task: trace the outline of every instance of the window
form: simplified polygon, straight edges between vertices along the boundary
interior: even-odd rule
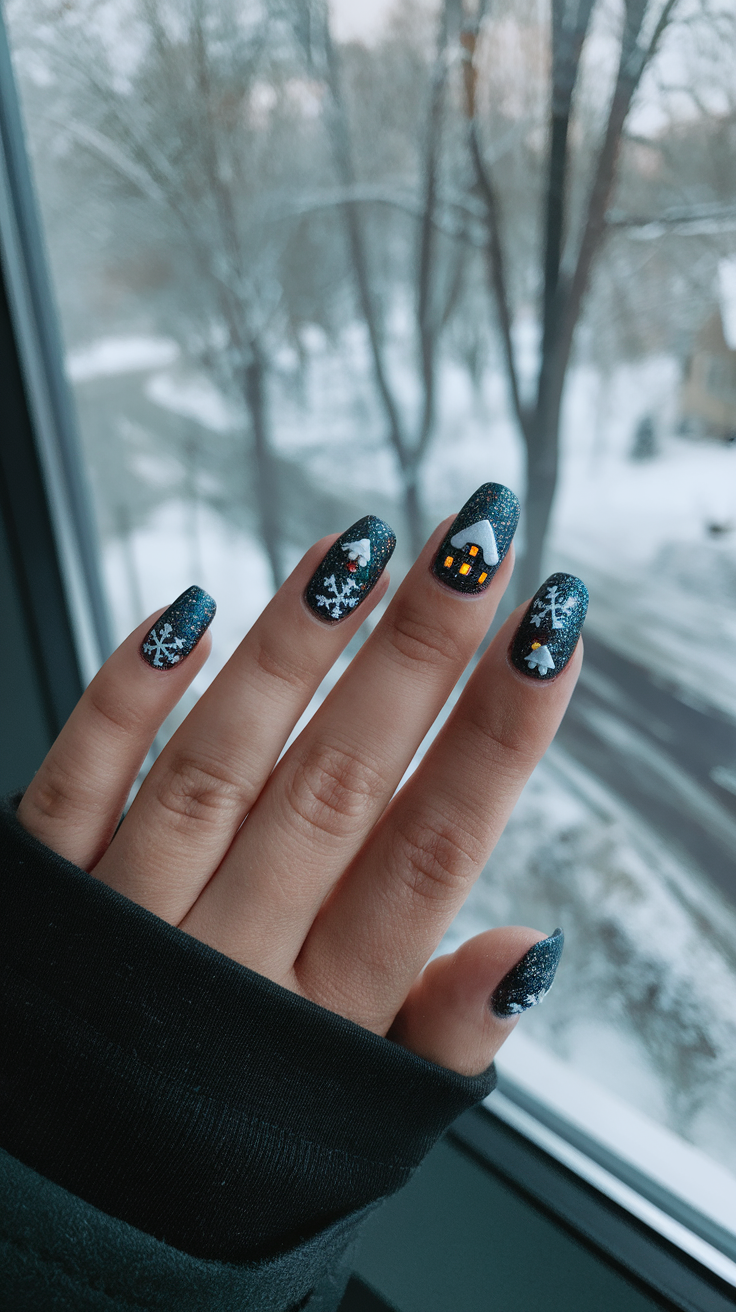
[[[551,26],[546,4],[366,6],[340,0],[330,13],[316,0],[199,0],[172,6],[161,0],[13,0],[6,14],[99,538],[107,601],[116,638],[194,581],[216,594],[220,607],[210,679],[298,556],[313,539],[373,509],[400,529],[397,578],[431,527],[489,477],[528,492],[518,573],[523,597],[553,568],[580,573],[591,591],[584,674],[557,742],[535,774],[489,866],[443,944],[447,949],[494,922],[566,928],[566,956],[549,1003],[529,1015],[502,1052],[500,1115],[574,1149],[631,1192],[647,1200],[646,1216],[736,1285],[736,645],[736,453],[723,415],[696,438],[681,434],[681,378],[715,315],[732,350],[736,188],[732,7],[641,4],[641,29],[622,28],[620,6],[578,5],[579,29]],[[496,546],[467,532],[443,566],[481,579]],[[621,122],[610,115],[614,82],[629,110]],[[600,146],[608,130],[619,143],[616,168]],[[549,135],[550,76],[559,96]]]

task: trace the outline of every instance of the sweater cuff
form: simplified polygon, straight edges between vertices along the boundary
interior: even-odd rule
[[[470,1079],[435,1064],[261,977],[152,914],[54,853],[28,834],[14,816],[18,798],[0,802],[0,898],[5,911],[0,926],[0,1019],[5,1066],[0,1079],[0,1145],[21,1162],[105,1213],[196,1257],[238,1263],[282,1252],[327,1225],[398,1189],[452,1121],[494,1089],[495,1071]]]

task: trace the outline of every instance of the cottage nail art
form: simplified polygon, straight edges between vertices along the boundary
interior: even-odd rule
[[[550,936],[536,943],[501,981],[490,998],[490,1007],[494,1014],[500,1017],[507,1017],[519,1014],[542,1001],[552,986],[564,945],[564,932],[558,927]]]
[[[180,595],[164,613],[146,635],[141,644],[140,651],[143,659],[155,669],[168,669],[177,664],[193,650],[209,626],[216,612],[216,604],[213,598],[197,586],[192,586]]]
[[[501,484],[487,483],[480,487],[466,503],[451,526],[438,551],[433,567],[436,577],[454,589],[467,594],[479,594],[488,586],[508,551],[518,523],[520,508],[519,502],[514,493]]]
[[[533,679],[548,680],[564,668],[574,651],[585,619],[588,605],[588,590],[579,578],[565,573],[555,573],[544,582],[533,599],[518,628],[510,649],[510,661],[519,670]]]
[[[341,535],[328,551],[305,589],[305,600],[315,615],[329,623],[335,623],[353,611],[368,595],[377,582],[395,549],[396,539],[392,529],[378,517],[369,515],[356,522]]]

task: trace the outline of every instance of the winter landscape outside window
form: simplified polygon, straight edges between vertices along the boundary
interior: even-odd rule
[[[309,542],[372,511],[397,529],[396,580],[432,526],[489,478],[526,493],[514,601],[531,594],[552,569],[581,574],[591,593],[584,674],[565,722],[443,949],[496,922],[566,928],[566,953],[548,1004],[530,1013],[503,1051],[500,1071],[736,1238],[736,239],[736,10],[731,0],[397,1],[393,6],[310,0],[10,0],[7,19],[95,511],[116,638],[195,582],[218,597],[214,654],[192,695],[200,693]]]

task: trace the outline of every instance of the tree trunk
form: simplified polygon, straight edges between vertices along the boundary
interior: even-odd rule
[[[525,551],[516,573],[516,596],[520,602],[531,596],[541,584],[545,571],[545,545],[558,477],[561,405],[568,360],[568,356],[561,357],[560,352],[548,352],[542,363],[539,392],[535,409],[525,428],[526,468],[527,483],[524,513]]]
[[[280,528],[280,509],[276,463],[272,453],[269,429],[266,389],[266,363],[260,343],[255,340],[250,343],[250,359],[244,370],[244,394],[252,428],[260,536],[267,555],[271,572],[274,591],[278,590],[284,580],[284,574]]]
[[[425,538],[424,519],[422,511],[416,470],[408,471],[403,471],[403,480],[404,490],[403,494],[405,518],[409,537],[409,543],[412,559],[416,559],[424,545]]]

